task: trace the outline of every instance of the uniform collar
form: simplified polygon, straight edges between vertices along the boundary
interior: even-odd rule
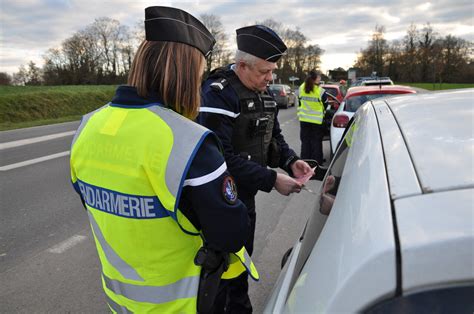
[[[135,87],[124,85],[120,85],[117,89],[113,98],[111,102],[114,104],[129,106],[141,106],[154,103],[163,103],[161,99],[156,92],[153,92],[145,98],[139,96]]]

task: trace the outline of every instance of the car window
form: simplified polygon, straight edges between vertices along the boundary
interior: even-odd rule
[[[334,201],[337,196],[337,192],[342,178],[342,175],[350,146],[347,145],[347,141],[343,140],[340,145],[322,182],[321,187],[316,196],[317,199],[316,206],[311,216],[308,220],[301,238],[301,248],[296,263],[290,287],[290,289],[293,287],[313,248],[317,241],[326,221],[328,216],[321,213],[321,210],[327,208],[329,202]],[[353,119],[351,120],[347,128],[351,128]]]

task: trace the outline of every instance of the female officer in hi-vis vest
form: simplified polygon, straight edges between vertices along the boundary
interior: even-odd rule
[[[327,105],[327,95],[323,88],[319,86],[321,75],[315,71],[310,71],[305,81],[299,88],[299,105],[297,113],[300,123],[301,157],[304,159],[313,159],[322,165],[324,160],[323,157],[323,147],[322,143],[324,134],[324,127],[323,123],[325,110],[325,106]]]
[[[114,312],[190,313],[209,310],[218,282],[210,280],[217,273],[217,279],[237,277],[246,270],[256,280],[258,275],[243,245],[248,236],[249,223],[246,208],[238,199],[234,180],[229,174],[217,139],[211,131],[191,121],[198,114],[200,81],[205,65],[205,57],[210,53],[215,41],[203,24],[184,11],[166,7],[150,7],[145,10],[146,39],[138,48],[128,79],[128,86],[120,86],[110,103],[84,116],[73,140],[71,151],[71,170],[72,182],[87,210],[102,268],[102,281],[109,307]]]

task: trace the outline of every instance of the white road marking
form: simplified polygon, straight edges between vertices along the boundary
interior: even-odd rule
[[[67,131],[69,132],[65,132],[48,135],[32,138],[14,141],[2,143],[0,143],[0,150],[27,145],[50,140],[68,136],[74,135],[76,131]]]
[[[69,155],[71,151],[64,151],[66,152],[62,152],[50,155],[37,158],[25,161],[12,164],[0,167],[0,171],[5,171],[30,165],[34,164],[53,159],[58,158]]]
[[[88,237],[85,236],[79,235],[75,235],[70,238],[48,249],[47,251],[51,253],[60,254],[78,244],[83,241]]]

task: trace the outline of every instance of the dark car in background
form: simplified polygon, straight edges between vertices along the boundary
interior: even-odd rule
[[[274,98],[279,108],[287,108],[291,106],[295,106],[297,99],[296,101],[296,96],[294,92],[292,91],[290,86],[283,84],[270,84],[268,88],[270,92],[270,93]]]

